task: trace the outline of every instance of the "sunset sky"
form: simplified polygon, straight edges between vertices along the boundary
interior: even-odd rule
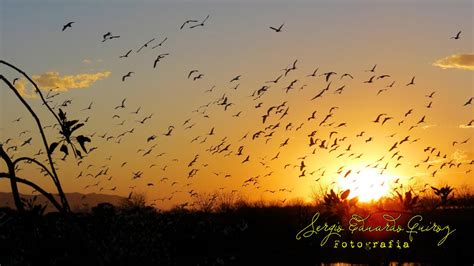
[[[419,192],[427,182],[431,185],[474,186],[473,103],[464,106],[473,96],[473,1],[264,1],[78,1],[69,4],[64,1],[0,1],[0,58],[26,71],[47,94],[50,88],[62,94],[52,99],[51,107],[72,98],[72,103],[63,108],[70,119],[89,120],[78,132],[93,137],[87,148],[98,147],[80,163],[72,155],[62,162],[59,149],[54,152],[64,190],[68,192],[113,194],[127,196],[132,190],[145,193],[148,200],[163,208],[193,200],[189,192],[237,191],[251,199],[280,200],[296,198],[311,199],[312,191],[321,187],[355,188],[347,182],[357,183],[357,174],[373,176],[375,186],[411,186]],[[8,150],[11,157],[32,156],[41,148],[40,135],[31,117],[4,83],[0,87],[0,139],[5,149],[17,145],[18,151]],[[39,114],[45,127],[55,122],[26,81],[21,79],[14,84]],[[18,175],[36,182],[49,191],[54,191],[51,180],[39,174],[35,166],[23,164]],[[21,76],[5,66],[0,66],[0,73],[11,81]],[[48,142],[54,142],[60,137],[57,131],[47,128]],[[270,86],[260,98],[250,96],[264,85]],[[11,191],[7,179],[0,181],[0,191]],[[372,122],[383,112],[382,118],[391,117],[384,125]],[[311,132],[316,130],[317,145],[309,147]],[[273,108],[264,124],[262,118],[271,106],[278,106],[287,101],[281,108]],[[101,42],[107,32],[121,37]],[[220,104],[225,97],[233,104],[226,109]],[[310,100],[329,85],[329,90],[316,100]],[[332,107],[337,107],[325,123],[321,123]],[[336,72],[327,82],[321,73]],[[203,27],[189,28],[199,23],[208,15]],[[284,68],[290,69],[296,59],[296,69],[285,74]],[[133,179],[133,172],[143,171],[141,178]],[[153,67],[158,54],[167,54]],[[21,186],[21,191],[29,195],[32,189]],[[175,126],[170,136],[164,136],[170,126]],[[133,133],[117,138],[122,133],[133,128]],[[130,71],[135,72],[123,82],[122,77]],[[282,32],[276,32],[268,27],[278,28],[283,23]],[[242,186],[250,178],[259,182]],[[71,21],[76,23],[62,31],[63,26]],[[137,53],[139,48],[153,38],[149,45]],[[116,108],[126,97],[125,108]],[[198,22],[180,26],[188,19]],[[142,124],[138,122],[149,115],[153,116]],[[284,89],[297,80],[287,94]],[[282,75],[278,83],[267,83]],[[20,147],[31,136],[33,142]],[[107,174],[94,177],[108,167]],[[258,131],[263,131],[258,138],[251,139]],[[288,115],[279,119],[288,106]],[[326,148],[319,147],[322,140],[326,141]],[[406,86],[415,75],[414,85]],[[46,155],[35,156],[44,162]],[[190,70],[199,71],[188,78]],[[315,77],[308,76],[318,67]],[[131,50],[127,58],[118,58]],[[236,155],[240,146],[244,146],[240,155]],[[188,167],[197,154],[197,162]],[[372,192],[366,188],[359,195]],[[188,179],[193,168],[197,173]],[[342,77],[345,72],[355,77]],[[460,31],[460,39],[452,38]],[[315,119],[308,119],[316,110]],[[192,79],[201,73],[202,79]],[[345,85],[340,94],[335,91]],[[217,153],[211,153],[221,143]],[[156,200],[172,196],[171,200]],[[239,80],[229,82],[240,74]],[[389,152],[395,142],[399,145]],[[373,83],[365,83],[373,76]],[[156,139],[146,142],[154,134]],[[279,123],[279,128],[268,128]],[[399,144],[408,135],[409,140]],[[0,171],[5,173],[3,162]],[[424,115],[424,122],[417,125]],[[280,146],[288,139],[288,145]]]

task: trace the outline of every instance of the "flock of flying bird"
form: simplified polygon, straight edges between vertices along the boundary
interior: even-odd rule
[[[337,73],[333,71],[321,71],[319,67],[308,73],[301,73],[298,60],[292,60],[289,65],[276,74],[273,79],[266,80],[249,95],[250,107],[237,99],[242,90],[239,86],[245,74],[238,74],[227,79],[228,89],[219,89],[214,85],[203,93],[209,94],[209,101],[198,107],[182,122],[163,127],[162,132],[150,132],[148,124],[155,118],[153,113],[143,114],[142,107],[130,107],[126,97],[111,109],[113,126],[104,133],[95,132],[89,135],[94,146],[89,148],[87,156],[77,161],[78,174],[75,178],[88,180],[83,190],[87,192],[127,191],[130,197],[136,186],[159,187],[167,186],[174,189],[170,194],[151,198],[155,206],[157,201],[171,201],[178,192],[187,195],[189,200],[181,203],[181,207],[191,207],[199,192],[194,183],[197,178],[211,178],[208,182],[219,183],[232,178],[240,179],[240,188],[223,186],[218,189],[234,193],[240,192],[247,187],[263,193],[280,193],[280,201],[284,204],[295,188],[287,187],[262,188],[262,180],[271,180],[276,175],[293,175],[285,172],[294,168],[297,173],[293,182],[299,182],[301,178],[308,177],[314,182],[320,182],[323,177],[331,181],[341,174],[344,178],[362,170],[352,168],[348,162],[366,159],[368,163],[365,168],[375,169],[381,173],[406,165],[413,169],[419,168],[429,172],[429,176],[436,177],[443,169],[460,168],[467,174],[471,171],[473,160],[460,162],[448,157],[449,152],[434,145],[426,145],[421,148],[426,157],[417,161],[408,160],[402,152],[402,148],[423,141],[415,129],[426,125],[437,91],[432,91],[423,97],[430,101],[427,105],[410,108],[400,115],[383,112],[366,121],[377,127],[373,132],[369,129],[350,134],[345,129],[354,125],[349,121],[341,121],[337,116],[345,107],[335,105],[326,110],[314,109],[305,117],[290,119],[290,115],[303,102],[317,106],[323,101],[337,102],[337,98],[357,82],[358,86],[370,86],[379,88],[376,95],[381,97],[398,83],[389,74],[379,73],[377,64],[363,71],[365,76],[361,82],[352,73]],[[108,155],[102,159],[106,162],[101,166],[94,163],[102,161],[93,153],[107,142],[118,146],[123,140],[132,141],[138,145],[144,144],[135,151],[140,161],[149,163],[148,167],[138,170],[126,170],[129,162],[114,159],[115,155]],[[253,120],[257,114],[258,128],[248,128],[236,139],[222,133],[227,124],[210,126],[206,132],[196,132],[195,124],[208,122],[217,111],[232,119]],[[196,153],[190,158],[175,158],[162,151],[158,151],[158,143],[172,140],[178,130],[194,136],[184,145]],[[383,154],[376,160],[367,159],[367,145],[377,140],[373,133],[388,125],[394,132],[387,137],[392,141]],[[322,82],[322,89],[316,89],[313,97],[304,100],[299,96],[298,103],[293,103],[289,100],[274,103],[264,100],[268,94],[279,94],[288,95],[310,89],[307,83]],[[23,147],[32,145],[33,139],[26,129],[20,133],[16,142],[12,137],[4,141],[7,152],[18,152]],[[251,164],[255,175],[244,177],[233,174],[235,165],[214,165],[218,159],[227,157],[232,158],[234,164],[245,166]],[[316,170],[308,163],[312,157],[318,159],[323,153],[335,160],[341,160],[341,164],[335,171],[321,164]],[[304,153],[288,161],[287,147],[301,141],[307,144]],[[159,43],[153,38],[136,48],[135,53],[164,46],[168,38],[164,37]],[[68,108],[73,99],[58,102],[53,99],[60,94],[50,90],[45,98],[55,107]],[[211,16],[207,15],[203,20],[189,19],[180,25],[178,29],[203,27]],[[193,82],[206,78],[197,68],[183,73],[183,77]],[[266,156],[254,156],[253,145],[275,145],[275,149],[269,148]],[[130,187],[120,189],[113,181],[118,178],[129,179]],[[151,65],[155,68],[170,53],[159,53]],[[146,139],[140,140],[130,138],[138,130],[149,133]],[[102,43],[121,37],[108,32],[102,35]],[[81,114],[94,111],[94,101],[78,111]],[[452,141],[452,147],[464,145],[470,142],[469,138]],[[460,105],[469,113],[473,101],[471,97]],[[168,174],[169,167],[180,168],[184,175]],[[414,76],[400,86],[409,87],[417,85]],[[134,49],[129,49],[117,58],[124,60],[133,54]],[[125,83],[135,72],[129,71],[120,78]],[[282,33],[284,23],[277,27],[268,27],[276,33]],[[69,22],[62,27],[62,31],[72,30],[74,22]],[[214,173],[215,177],[201,174],[206,169]],[[474,119],[464,124],[469,127],[474,126]],[[303,140],[296,138],[296,133],[305,136]],[[43,127],[53,129],[58,127],[53,124]],[[19,123],[23,119],[19,117],[11,123]],[[460,39],[460,32],[450,39]],[[45,155],[41,149],[34,156]],[[337,185],[335,180],[329,185]],[[179,139],[180,144],[187,141]],[[82,121],[88,122],[89,116]],[[285,160],[279,157],[285,154]],[[131,122],[131,127],[124,129]]]

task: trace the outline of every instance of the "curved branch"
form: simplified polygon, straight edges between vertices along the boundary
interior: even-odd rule
[[[0,75],[0,80],[3,80],[14,93],[27,109],[30,113],[34,119],[39,129],[42,139],[42,140],[47,152],[46,152],[53,176],[54,176],[53,181],[57,189],[63,205],[66,212],[70,211],[69,205],[63,191],[56,171],[53,162],[51,155],[49,151],[49,146],[40,120],[29,104],[23,98],[15,87],[2,75]],[[0,63],[6,64],[6,65],[10,66],[26,76],[30,81],[34,84],[42,98],[44,100],[41,93],[36,85],[25,73],[13,66],[1,60],[0,59]],[[51,111],[53,110],[49,108]]]
[[[32,182],[23,178],[15,177],[15,181],[19,183],[21,183],[27,185],[31,187],[40,193],[48,199],[55,207],[58,211],[63,212],[62,207],[51,194],[47,192],[39,186]],[[9,178],[9,175],[6,173],[0,173],[0,178]]]
[[[23,204],[20,197],[15,174],[15,167],[13,163],[8,155],[3,148],[3,145],[0,144],[0,157],[4,160],[7,165],[8,171],[8,173],[5,173],[6,177],[10,179],[10,183],[15,204],[15,205],[19,212],[20,212],[24,211]]]
[[[60,125],[61,123],[59,118],[57,115],[52,109],[47,102],[38,86],[37,85],[26,73],[17,67],[3,60],[0,60],[0,64],[3,64],[8,66],[14,69],[20,73],[31,83],[32,83],[44,104],[54,116],[59,123]]]
[[[21,157],[17,159],[12,163],[16,166],[16,164],[22,161],[29,161],[34,163],[41,167],[42,169],[46,171],[48,175],[52,178],[54,178],[54,177],[47,167],[40,162],[33,158],[25,157]]]

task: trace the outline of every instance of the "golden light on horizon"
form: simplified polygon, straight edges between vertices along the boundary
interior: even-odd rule
[[[389,183],[394,179],[391,175],[383,173],[376,169],[370,168],[365,168],[352,174],[351,174],[346,177],[343,175],[340,176],[338,180],[338,184],[342,190],[350,189],[350,193],[349,198],[358,197],[359,201],[364,202],[376,201],[390,193],[390,188]]]

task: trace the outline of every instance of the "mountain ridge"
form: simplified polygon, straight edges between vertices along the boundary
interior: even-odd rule
[[[115,195],[92,193],[85,194],[77,192],[71,192],[69,193],[65,193],[72,211],[81,211],[88,210],[93,207],[100,203],[108,202],[116,206],[120,205],[125,198],[125,197]],[[46,213],[47,212],[57,211],[54,207],[45,197],[40,194],[33,195],[25,194],[20,194],[20,197],[28,201],[33,200],[36,195],[35,204],[43,204],[47,203]],[[16,208],[14,204],[13,197],[11,192],[0,192],[0,207],[6,207],[14,209]],[[56,193],[52,195],[60,202],[59,197]]]

